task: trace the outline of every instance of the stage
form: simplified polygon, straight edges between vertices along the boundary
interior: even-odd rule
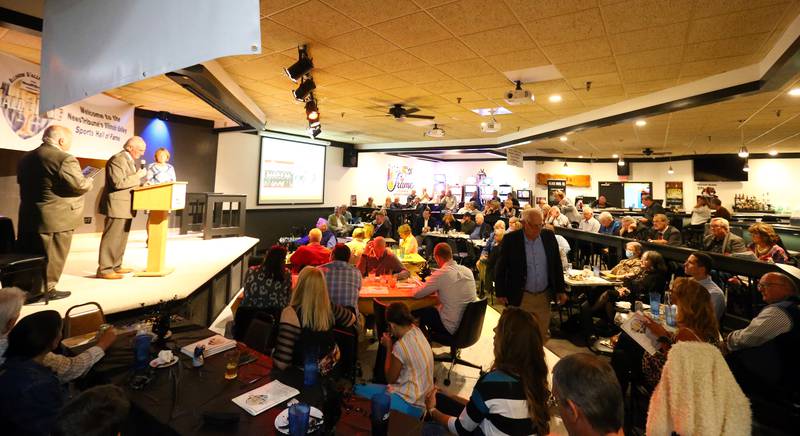
[[[170,229],[167,246],[166,265],[176,269],[171,274],[161,277],[136,277],[132,274],[126,274],[122,280],[107,280],[95,278],[98,261],[98,250],[101,233],[77,234],[73,237],[71,249],[57,290],[73,292],[69,297],[51,302],[46,306],[43,301],[22,307],[21,316],[47,309],[58,310],[63,316],[70,307],[87,302],[99,302],[106,315],[115,314],[154,305],[161,301],[177,297],[181,301],[191,296],[194,301],[197,295],[205,293],[208,301],[207,308],[195,300],[191,305],[196,315],[192,318],[207,318],[206,326],[240,288],[246,265],[245,259],[258,243],[258,239],[249,237],[231,237],[203,240],[202,233],[179,234],[177,229]],[[124,258],[124,266],[138,271],[145,269],[147,257],[146,231],[133,231],[130,235]]]

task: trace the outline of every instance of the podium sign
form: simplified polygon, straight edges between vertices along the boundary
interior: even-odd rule
[[[133,189],[133,210],[149,210],[148,227],[149,236],[148,243],[148,257],[145,271],[135,273],[136,276],[164,276],[175,270],[165,266],[166,248],[168,229],[168,216],[170,211],[183,209],[185,205],[187,182],[171,182],[140,187]]]

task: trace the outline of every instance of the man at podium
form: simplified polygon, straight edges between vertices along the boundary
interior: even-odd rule
[[[96,277],[106,279],[121,279],[123,274],[132,272],[132,270],[122,267],[122,261],[135,211],[132,208],[132,189],[141,185],[142,179],[146,176],[147,172],[145,168],[137,169],[137,162],[143,155],[146,149],[146,142],[140,136],[133,136],[125,144],[123,151],[116,154],[109,159],[106,166],[106,181],[100,204],[100,213],[106,215],[99,251],[99,264]]]

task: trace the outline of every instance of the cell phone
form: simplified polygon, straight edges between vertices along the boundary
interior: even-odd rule
[[[241,353],[239,357],[238,364],[238,366],[242,366],[256,361],[257,359],[255,356],[249,353]]]

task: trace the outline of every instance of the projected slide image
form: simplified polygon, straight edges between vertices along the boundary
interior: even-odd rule
[[[261,142],[260,167],[258,197],[258,204],[262,205],[275,204],[314,204],[323,202],[324,186],[325,156],[326,151],[325,146],[282,140],[264,137]]]

